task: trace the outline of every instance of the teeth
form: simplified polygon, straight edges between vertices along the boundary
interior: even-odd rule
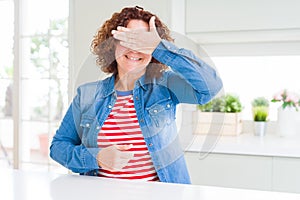
[[[128,59],[136,61],[140,60],[140,58],[132,57],[126,56]]]

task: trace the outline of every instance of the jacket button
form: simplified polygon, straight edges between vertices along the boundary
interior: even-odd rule
[[[139,100],[139,97],[137,96],[134,98],[137,100]]]
[[[167,104],[167,108],[170,108],[171,107],[170,104]]]
[[[112,106],[110,105],[108,105],[108,108],[112,108]]]
[[[159,112],[155,109],[155,110],[152,111],[155,113]]]
[[[149,143],[150,148],[152,145],[153,147],[153,143]]]
[[[91,125],[88,123],[87,122],[86,127],[89,127]]]
[[[139,120],[143,123],[144,121],[144,119]]]

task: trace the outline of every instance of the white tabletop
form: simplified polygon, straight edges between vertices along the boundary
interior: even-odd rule
[[[148,200],[152,199],[177,200],[214,200],[218,199],[227,200],[264,200],[268,199],[277,200],[281,200],[286,199],[291,200],[300,199],[300,194],[284,193],[261,191],[236,189],[215,187],[175,184],[155,182],[145,182],[122,180],[116,180],[104,178],[73,175],[61,175],[46,173],[30,172],[26,172],[18,170],[12,170],[0,169],[0,187],[1,185],[0,199],[9,200],[81,200],[98,199],[121,200]]]

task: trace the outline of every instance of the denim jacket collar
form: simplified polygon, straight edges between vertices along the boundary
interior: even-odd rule
[[[147,86],[145,82],[146,77],[145,79],[145,74],[139,78],[135,84],[135,87],[140,87],[144,90],[148,89],[147,88]]]
[[[107,78],[102,81],[98,81],[97,90],[96,89],[97,93],[97,99],[102,98],[104,98],[110,95],[116,91],[114,89],[115,75],[113,75]]]
[[[99,81],[97,86],[97,90],[95,91],[101,91],[101,93],[99,93],[95,96],[97,96],[97,99],[102,98],[104,98],[110,95],[115,92],[114,86],[115,84],[115,75],[112,75],[106,79],[102,81]],[[136,81],[135,86],[136,87],[140,87],[145,90],[147,90],[147,85],[145,75],[143,75]]]
[[[106,79],[98,82],[97,91],[102,91],[102,93],[101,94],[97,94],[97,99],[100,98],[104,98],[110,95],[115,92],[114,86],[115,84],[115,79],[116,75],[114,74],[112,75]],[[157,80],[157,79],[154,78],[150,80],[147,80],[146,75],[144,74],[137,80],[135,84],[135,88],[141,87],[143,90],[147,90],[149,82],[150,83],[155,83],[160,84],[158,83],[163,82],[163,76]]]

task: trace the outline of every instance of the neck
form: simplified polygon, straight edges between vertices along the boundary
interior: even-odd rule
[[[134,85],[135,83],[142,75],[133,74],[129,73],[125,74],[118,74],[116,78],[115,85],[115,89],[121,91],[127,91],[132,90],[134,89]]]

